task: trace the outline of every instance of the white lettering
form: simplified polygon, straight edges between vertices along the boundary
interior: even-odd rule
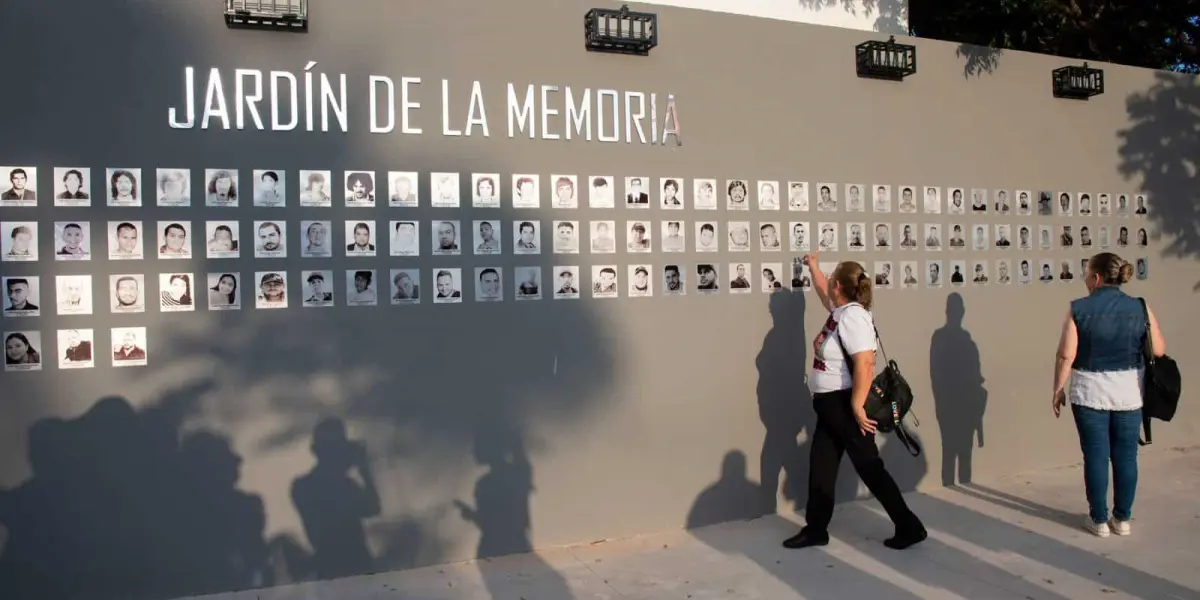
[[[568,140],[572,138],[572,132],[583,134],[583,128],[587,128],[583,138],[587,141],[592,141],[591,105],[591,92],[590,88],[584,88],[583,94],[576,106],[571,89],[568,85],[565,89],[566,113],[566,131],[565,136]]]
[[[597,139],[602,142],[620,142],[620,129],[619,96],[616,90],[601,89],[597,91]],[[605,133],[605,98],[611,99],[611,114],[613,126],[613,131],[611,135]]]
[[[520,106],[514,85],[510,82],[507,87],[508,93],[508,134],[510,138],[515,137],[514,124],[514,116],[520,120],[516,131],[524,131],[528,126],[530,139],[535,138],[535,124],[533,120],[534,87],[531,83],[526,90],[524,106]]]
[[[334,113],[342,132],[348,132],[347,116],[346,74],[339,75],[339,94],[335,97],[333,88],[327,76],[322,72],[321,77],[322,115],[322,132],[329,132],[329,113],[331,109]]]
[[[370,75],[369,81],[370,133],[388,133],[394,130],[395,120],[395,99],[394,84],[389,77]],[[378,125],[378,99],[377,94],[378,86],[381,82],[386,87],[386,125]]]
[[[402,111],[401,118],[401,131],[405,134],[421,134],[423,129],[410,126],[411,111],[420,108],[421,104],[409,100],[410,88],[411,85],[418,85],[422,82],[420,78],[408,77],[402,77],[401,82],[401,107]]]
[[[542,139],[553,140],[560,139],[560,135],[556,133],[551,133],[549,125],[549,117],[560,114],[558,110],[550,108],[549,94],[559,91],[558,86],[543,85],[540,90],[541,100],[540,112],[541,118]]]
[[[449,114],[450,110],[449,101],[449,81],[443,78],[442,83],[442,113],[443,135],[448,136],[462,136],[462,131],[451,129],[449,124],[450,119]]]
[[[195,81],[194,68],[189,66],[184,68],[185,92],[185,109],[186,119],[180,122],[177,117],[177,109],[173,106],[168,108],[168,117],[170,127],[176,129],[189,129],[194,127],[195,121],[195,104],[194,100],[195,86]]]
[[[479,81],[473,81],[472,90],[467,120],[466,136],[472,135],[473,128],[477,125],[481,126],[484,138],[490,136],[485,107],[483,103],[482,91],[481,86]]]
[[[313,109],[313,85],[311,69],[316,65],[316,61],[309,61],[304,69],[305,93],[305,102],[306,130],[310,132],[315,130],[313,121],[315,112]]]
[[[673,94],[668,94],[667,99],[667,106],[664,114],[663,121],[662,144],[666,145],[668,136],[672,134],[675,138],[675,146],[682,146],[681,130],[678,115],[675,98]]]
[[[632,142],[632,133],[635,128],[637,132],[640,143],[645,144],[646,140],[642,125],[642,121],[645,117],[646,110],[644,93],[639,92],[625,91],[625,140],[627,144]],[[637,106],[636,113],[632,106],[634,100],[637,100]]]
[[[263,124],[256,105],[263,99],[262,80],[262,74],[260,70],[236,69],[235,74],[236,125],[238,130],[245,129],[244,118],[247,107],[257,129],[264,130]],[[246,77],[252,78],[254,91],[250,95],[246,93],[243,81]]]
[[[295,76],[288,72],[282,71],[271,71],[271,97],[272,119],[272,130],[279,131],[291,131],[297,127],[299,118],[298,113],[299,108],[297,80]],[[291,120],[285,125],[280,120],[280,103],[278,87],[280,80],[288,80],[289,104],[291,112]]]
[[[201,129],[208,129],[211,118],[219,118],[223,129],[230,129],[229,116],[220,73],[217,68],[211,68],[205,96],[205,107],[201,123]],[[215,102],[216,107],[212,106]]]

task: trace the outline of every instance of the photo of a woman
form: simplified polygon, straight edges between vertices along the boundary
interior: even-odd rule
[[[210,207],[238,207],[238,184],[237,179],[238,175],[236,170],[208,169],[206,173],[207,184],[206,189],[206,205]]]
[[[328,183],[331,177],[330,171],[314,171],[302,170],[299,177],[303,187],[300,196],[300,206],[331,207],[331,197],[328,192]]]
[[[40,334],[36,332],[13,332],[5,335],[5,371],[18,371],[41,370],[41,355],[35,346],[40,345]]]
[[[140,178],[140,169],[108,169],[109,191],[108,206],[115,206],[134,207],[141,206],[141,200],[138,182]]]
[[[208,274],[209,285],[208,296],[210,310],[227,310],[240,308],[240,302],[238,292],[238,279],[235,274],[226,273],[222,274]]]
[[[163,312],[171,312],[190,311],[194,310],[192,295],[191,278],[189,274],[160,274],[160,307]]]

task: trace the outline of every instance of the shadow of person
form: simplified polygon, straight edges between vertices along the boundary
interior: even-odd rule
[[[984,418],[988,396],[982,375],[979,348],[963,325],[965,306],[961,294],[953,293],[946,299],[946,324],[934,332],[931,339],[929,364],[933,398],[941,437],[942,453],[941,477],[943,486],[952,486],[958,483],[970,483],[972,476],[972,453],[976,444],[982,449],[984,442]]]
[[[326,418],[314,427],[311,448],[317,462],[310,471],[293,481],[291,492],[292,501],[299,514],[312,551],[310,570],[321,580],[373,572],[374,561],[367,543],[364,520],[380,514],[381,504],[365,445],[361,442],[348,440],[345,423],[340,418]],[[351,469],[358,475],[358,481],[351,477]]]
[[[704,527],[731,520],[752,519],[761,516],[760,505],[762,486],[753,484],[747,477],[747,457],[742,451],[730,450],[722,460],[720,478],[699,494],[687,516],[685,527],[689,529]]]
[[[805,376],[808,341],[806,337],[804,320],[806,301],[803,291],[779,291],[770,295],[767,306],[773,323],[764,337],[762,347],[755,360],[758,377],[756,389],[759,417],[765,429],[759,464],[760,497],[755,506],[758,515],[777,512],[781,470],[786,473],[784,497],[793,502],[793,510],[799,510],[807,484],[808,460],[797,438],[802,432],[811,430],[815,420]],[[725,508],[731,518],[744,518],[751,510],[737,505]]]

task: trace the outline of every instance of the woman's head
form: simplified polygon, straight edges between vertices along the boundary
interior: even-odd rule
[[[829,295],[834,301],[837,306],[853,302],[859,303],[866,309],[870,310],[872,303],[872,290],[870,278],[859,263],[852,261],[846,261],[838,264],[829,280]]]
[[[1118,286],[1128,281],[1133,277],[1134,271],[1132,264],[1113,253],[1105,252],[1094,255],[1088,262],[1084,280],[1089,292],[1104,286]]]

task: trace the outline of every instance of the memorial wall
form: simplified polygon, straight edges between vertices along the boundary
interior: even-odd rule
[[[1053,355],[1068,301],[1083,294],[1082,262],[1108,250],[1138,263],[1129,291],[1147,298],[1163,324],[1170,353],[1185,365],[1200,359],[1194,315],[1200,278],[1194,141],[1200,91],[1194,78],[1104,64],[1106,92],[1085,102],[1053,98],[1049,72],[1071,60],[916,40],[919,71],[900,83],[857,78],[852,47],[878,34],[696,10],[643,5],[659,15],[659,45],[646,57],[585,52],[581,17],[591,5],[550,0],[314,3],[308,33],[228,29],[215,3],[125,0],[118,2],[9,3],[0,8],[0,36],[20,52],[4,62],[9,88],[0,101],[0,223],[5,365],[0,381],[0,597],[159,598],[374,572],[694,526],[804,507],[808,433],[815,421],[805,381],[813,338],[826,318],[799,258],[816,251],[823,271],[843,260],[859,260],[878,283],[875,311],[885,350],[913,384],[923,453],[914,459],[892,438],[881,439],[886,460],[905,489],[929,488],[1080,461],[1074,426],[1049,410]],[[1191,444],[1200,428],[1187,397],[1174,423],[1158,423],[1153,450]],[[718,480],[735,493],[698,498]],[[859,492],[846,463],[845,500]]]

